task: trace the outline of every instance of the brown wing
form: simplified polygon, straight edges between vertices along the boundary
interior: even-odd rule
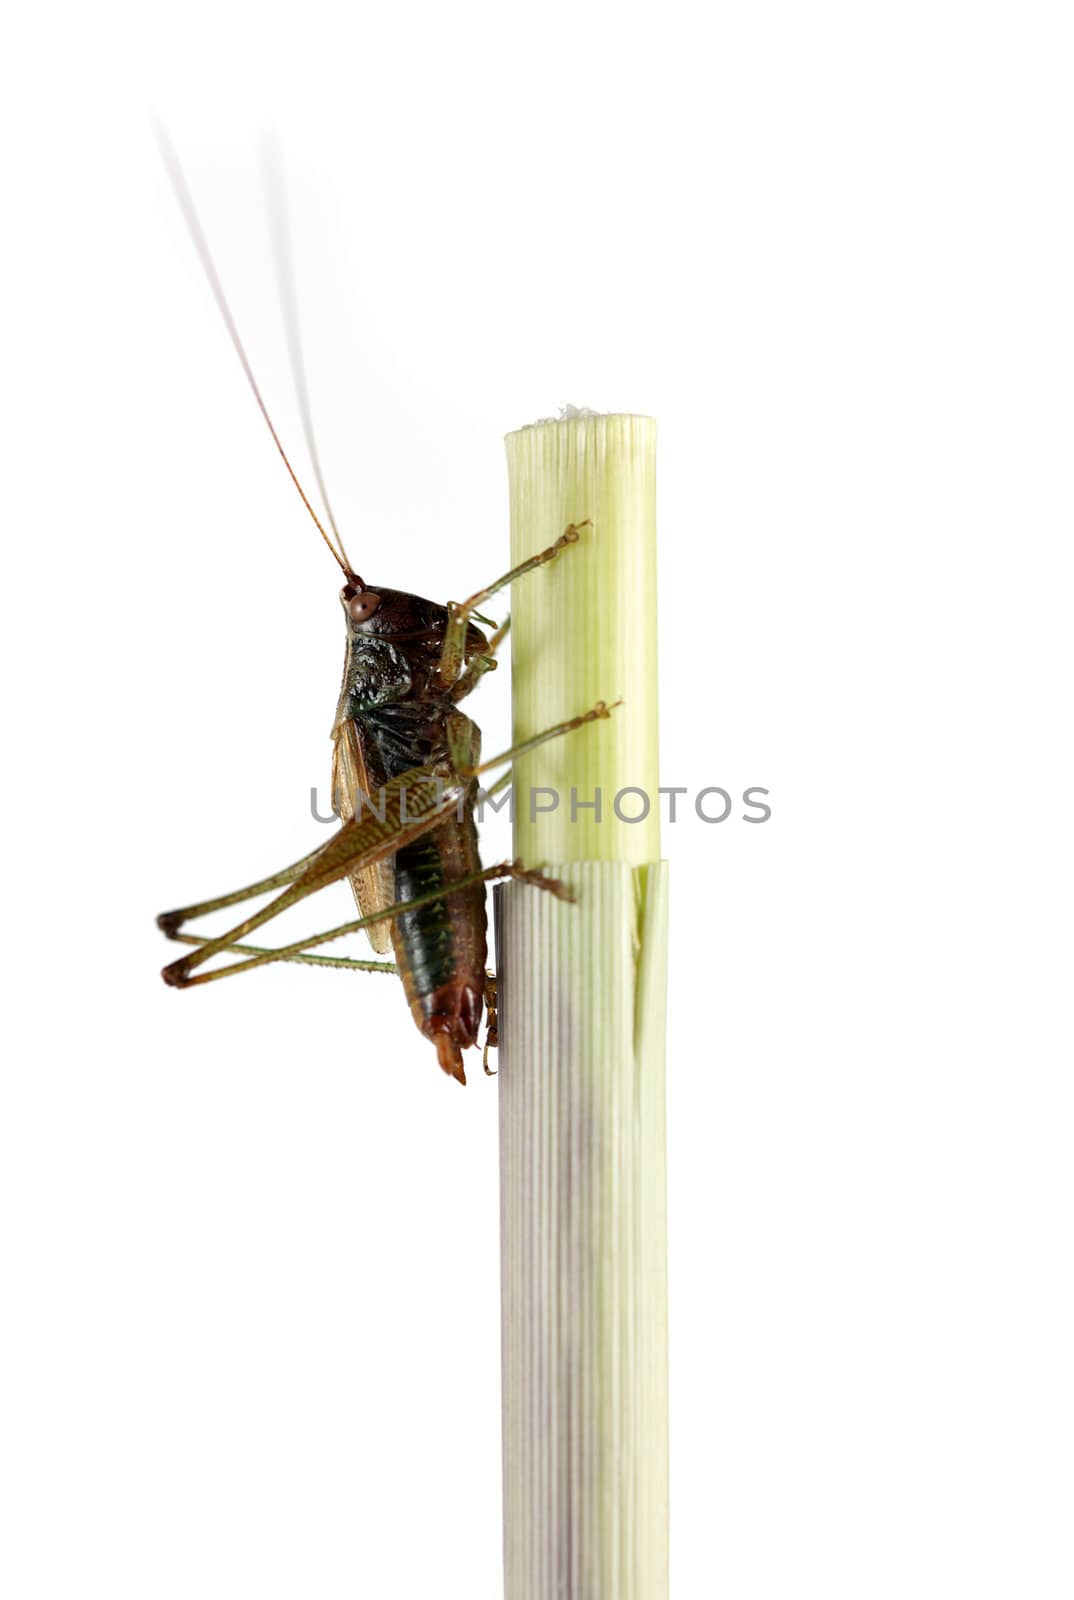
[[[343,820],[350,820],[355,810],[354,799],[356,795],[372,795],[375,791],[365,761],[359,732],[353,720],[347,719],[336,727],[333,761],[332,786],[336,809]],[[392,857],[354,871],[349,876],[360,915],[367,916],[391,906],[394,900],[394,862]],[[390,922],[386,920],[365,929],[373,950],[382,954],[391,949]]]

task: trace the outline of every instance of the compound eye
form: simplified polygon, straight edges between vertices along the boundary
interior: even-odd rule
[[[379,607],[381,600],[381,596],[373,591],[363,590],[348,601],[348,613],[353,622],[360,623],[369,619]]]

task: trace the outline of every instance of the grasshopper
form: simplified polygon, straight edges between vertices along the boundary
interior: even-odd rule
[[[213,296],[267,428],[307,512],[344,575],[339,597],[346,628],[344,671],[333,724],[332,789],[341,825],[325,845],[276,873],[228,894],[161,914],[157,923],[169,938],[195,947],[162,969],[166,983],[185,989],[281,960],[400,975],[412,1017],[434,1046],[441,1069],[462,1084],[466,1083],[462,1052],[477,1043],[483,1012],[489,1012],[484,1066],[496,1037],[495,978],[487,970],[486,884],[492,879],[514,877],[566,899],[572,898],[559,882],[514,860],[481,867],[475,815],[480,776],[550,739],[611,714],[604,701],[483,763],[478,725],[457,708],[495,661],[509,628],[509,618],[488,637],[474,620],[487,600],[577,543],[589,521],[570,524],[548,547],[461,602],[442,604],[364,580],[350,563],[328,500],[314,440],[294,318],[289,320],[292,360],[309,450],[331,534],[312,505],[284,449],[252,370],[174,150],[162,130],[157,130],[162,155]],[[248,936],[287,908],[344,877],[351,883],[359,918],[287,946],[272,949],[248,943]],[[218,937],[207,938],[183,930],[192,919],[274,891],[274,899]],[[318,947],[362,928],[379,956],[393,948],[394,962],[325,955]],[[240,958],[226,965],[198,971],[218,953]]]

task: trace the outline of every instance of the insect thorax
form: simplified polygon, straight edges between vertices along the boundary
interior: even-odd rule
[[[346,715],[360,719],[364,713],[377,707],[410,699],[413,688],[413,674],[405,655],[387,639],[353,634],[349,640],[344,685]]]

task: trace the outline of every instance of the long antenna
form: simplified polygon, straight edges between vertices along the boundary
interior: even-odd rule
[[[254,375],[232,315],[177,155],[169,135],[161,123],[154,121],[154,132],[167,173],[211,290],[257,404],[288,473],[318,531],[349,581],[353,574],[341,545],[338,551],[317,515],[290,462],[272,421]]]
[[[262,141],[262,165],[278,289],[290,360],[306,445],[330,527],[340,550],[347,557],[327,489],[315,434],[302,343],[285,171],[278,142],[272,134],[267,134]]]

